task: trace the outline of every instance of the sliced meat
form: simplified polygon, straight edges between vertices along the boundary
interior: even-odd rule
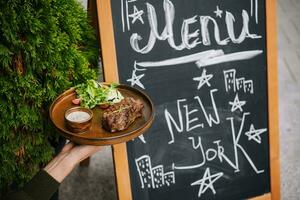
[[[112,105],[107,109],[103,112],[102,119],[102,125],[105,130],[112,132],[121,131],[126,129],[138,118],[142,116],[142,111],[144,107],[143,103],[139,99],[135,100],[134,98],[130,97],[126,97],[126,98],[122,100],[118,103]]]

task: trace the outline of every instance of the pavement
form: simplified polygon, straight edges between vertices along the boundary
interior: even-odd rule
[[[72,172],[62,183],[59,190],[59,200],[115,200],[117,199],[115,187],[115,182],[113,164],[111,149],[110,147],[104,147],[103,149],[91,158],[90,164],[88,167],[80,166],[76,167]]]
[[[280,138],[281,170],[281,191],[283,200],[300,200],[300,131],[300,124],[298,120],[300,119],[300,49],[300,0],[279,0],[277,8],[278,12],[278,49],[279,57],[278,61],[279,67],[279,108],[280,130]]]
[[[281,200],[300,200],[300,123],[298,122],[300,113],[300,11],[300,0],[278,0],[278,39],[279,97],[280,138],[281,180]],[[63,182],[60,187],[60,200],[117,200],[112,157],[110,147],[105,147],[102,151],[93,156],[89,167],[77,167]],[[84,6],[87,2],[83,0]]]

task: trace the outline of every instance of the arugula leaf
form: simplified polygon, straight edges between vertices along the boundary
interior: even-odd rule
[[[89,108],[91,109],[100,104],[109,103],[109,104],[117,102],[118,100],[123,98],[123,97],[117,90],[117,88],[118,84],[114,83],[112,83],[109,87],[105,86],[102,86],[95,81],[93,80],[88,80],[86,83],[80,84],[75,87],[75,92],[76,90],[77,95],[81,100],[81,106],[84,107]],[[115,99],[115,97],[112,101],[109,96],[113,93],[117,93],[119,95],[117,95],[119,99]]]

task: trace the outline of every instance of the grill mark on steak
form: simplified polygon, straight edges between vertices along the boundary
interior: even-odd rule
[[[144,107],[142,101],[138,99],[136,101],[134,98],[130,97],[126,97],[118,103],[112,105],[102,113],[102,125],[105,130],[112,132],[121,131],[126,129],[138,118],[142,116],[142,111]]]

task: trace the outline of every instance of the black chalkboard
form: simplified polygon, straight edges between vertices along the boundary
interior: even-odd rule
[[[257,196],[270,192],[269,148],[268,133],[266,37],[265,1],[247,0],[243,1],[235,0],[115,0],[111,1],[119,78],[121,83],[128,84],[146,91],[153,100],[156,107],[156,117],[153,126],[144,136],[127,143],[127,148],[133,200],[148,200],[237,199],[243,199]]]

